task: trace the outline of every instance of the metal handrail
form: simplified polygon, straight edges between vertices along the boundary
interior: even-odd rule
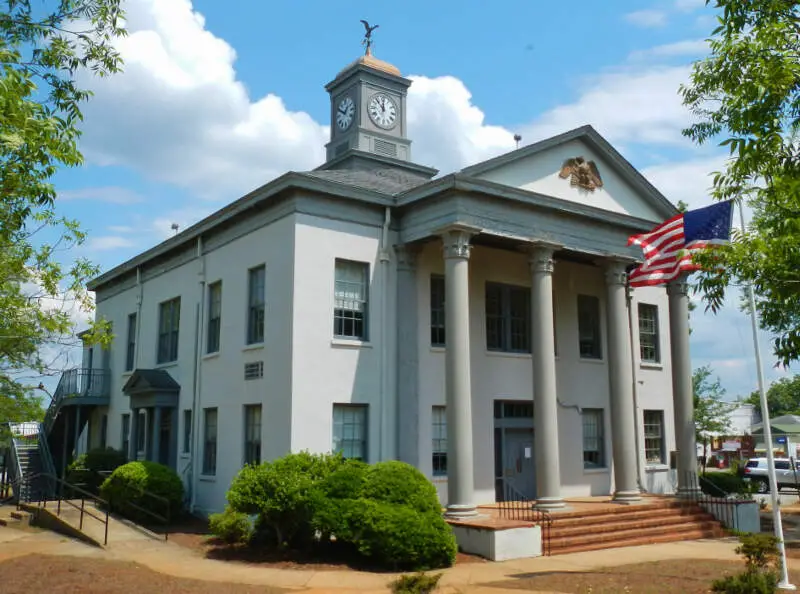
[[[122,502],[124,505],[153,518],[159,522],[163,523],[165,541],[168,541],[170,521],[171,515],[170,511],[171,505],[169,499],[142,488],[140,494],[155,500],[163,504],[165,510],[165,514],[161,515],[157,513],[129,501]],[[109,477],[114,471],[95,471],[99,476]]]
[[[43,423],[39,423],[38,426],[40,436],[39,441],[40,456],[45,466],[45,471],[49,474],[56,476],[57,475],[55,467]]]
[[[47,433],[51,430],[61,404],[67,398],[81,396],[95,396],[99,397],[108,396],[110,372],[106,369],[73,368],[64,372],[61,377],[52,398],[44,419],[44,425]]]
[[[689,506],[697,506],[714,516],[717,521],[728,530],[735,532],[739,531],[739,520],[738,505],[754,503],[751,496],[738,497],[734,494],[728,493],[716,485],[713,485],[716,490],[724,494],[723,496],[717,496],[709,495],[703,492],[702,485],[709,485],[714,484],[699,476],[695,472],[689,471],[684,474],[685,478],[684,484],[688,487],[680,494],[679,501]]]
[[[528,498],[507,482],[505,478],[499,477],[503,485],[503,501],[496,503],[501,518],[512,520],[534,523],[541,527],[542,551],[543,556],[551,556],[551,532],[553,521],[551,515],[546,511],[535,509],[535,501]]]

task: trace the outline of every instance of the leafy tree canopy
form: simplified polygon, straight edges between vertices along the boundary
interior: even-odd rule
[[[795,375],[791,377],[784,377],[772,383],[767,391],[767,398],[769,414],[771,418],[787,414],[800,414],[800,375]],[[754,391],[750,396],[745,399],[745,403],[754,404],[760,412],[760,395],[758,391]]]
[[[76,78],[83,69],[104,77],[120,70],[121,60],[111,41],[124,33],[120,0],[60,0],[32,5],[31,0],[0,0],[0,420],[31,420],[41,413],[40,401],[25,384],[21,374],[57,372],[52,363],[54,350],[74,343],[75,313],[93,306],[84,284],[98,269],[82,258],[65,267],[59,260],[60,253],[83,242],[85,236],[76,222],[59,217],[54,210],[56,195],[51,179],[59,168],[81,165],[82,157],[77,146],[82,103],[90,98],[90,92],[80,88]],[[91,327],[88,338],[105,344],[110,338],[107,325],[101,323]]]
[[[752,222],[746,232],[735,232],[731,245],[695,257],[708,271],[699,275],[698,286],[708,307],[715,311],[721,307],[727,286],[752,282],[757,296],[757,308],[762,327],[775,335],[774,352],[780,362],[787,364],[800,358],[800,137],[800,4],[791,0],[713,0],[719,13],[717,26],[712,33],[709,57],[695,64],[689,84],[680,88],[684,102],[698,119],[683,133],[700,144],[715,141],[729,148],[730,157],[723,172],[714,173],[712,195],[716,200],[741,199],[753,210]]]
[[[710,366],[705,366],[694,370],[692,378],[696,435],[697,441],[703,444],[705,459],[707,447],[711,437],[717,435],[725,435],[730,429],[730,414],[737,404],[723,400],[726,391],[721,386],[719,378],[711,380],[712,372]]]

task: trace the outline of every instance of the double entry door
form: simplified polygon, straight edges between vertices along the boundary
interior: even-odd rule
[[[533,501],[536,496],[536,486],[534,445],[533,402],[517,401],[495,401],[494,414],[496,497],[498,501],[518,500],[522,498]]]

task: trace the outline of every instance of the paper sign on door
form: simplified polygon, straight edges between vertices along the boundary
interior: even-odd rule
[[[525,447],[524,450],[524,456],[526,459],[530,459],[531,457],[531,447]]]

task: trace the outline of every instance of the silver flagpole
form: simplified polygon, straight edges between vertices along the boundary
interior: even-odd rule
[[[790,583],[788,574],[781,516],[776,477],[771,427],[764,378],[758,334],[758,326],[754,292],[752,283],[747,283],[747,290],[749,302],[757,372],[757,376],[762,416],[763,433],[768,463],[768,476],[775,536],[778,542],[781,564],[781,578],[777,588],[784,590],[796,590],[796,586]],[[742,232],[745,233],[745,224],[743,210],[743,200],[739,199],[740,220]]]

